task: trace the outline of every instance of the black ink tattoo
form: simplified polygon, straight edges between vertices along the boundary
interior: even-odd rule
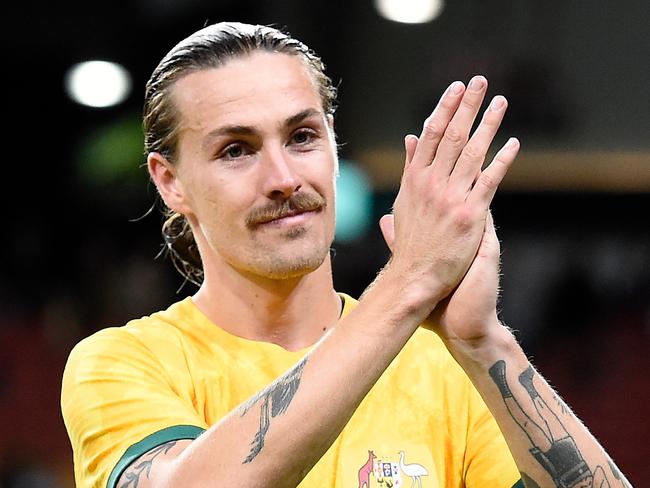
[[[570,412],[570,410],[568,406],[564,403],[560,397],[555,394],[554,393],[553,398],[557,404],[560,409],[562,414],[566,414]]]
[[[592,473],[574,439],[568,432],[557,413],[541,398],[534,384],[535,373],[531,365],[517,377],[529,397],[518,398],[513,393],[507,380],[505,361],[499,360],[487,371],[498,388],[509,413],[513,419],[525,433],[533,446],[529,451],[540,464],[550,475],[558,488],[611,488],[603,467],[598,465]],[[536,488],[540,485],[522,472],[522,479],[526,487]],[[568,407],[555,395],[554,397],[562,414],[569,412]]]
[[[607,460],[608,464],[611,471],[615,479],[621,482],[622,485],[626,488],[632,488],[632,487],[624,478],[619,469],[615,466],[611,460]]]
[[[610,484],[606,477],[604,469],[599,464],[594,471],[594,474],[591,486],[595,488],[611,488]]]
[[[251,444],[251,448],[250,452],[242,464],[250,463],[259,453],[264,446],[265,438],[270,426],[271,419],[285,412],[290,404],[298,389],[304,367],[307,361],[307,356],[287,373],[242,406],[242,411],[241,416],[245,415],[260,399],[262,402],[260,409],[260,427]]]
[[[167,454],[175,445],[178,441],[172,441],[161,445],[147,452],[138,462],[127,469],[121,477],[124,482],[119,488],[137,488],[142,474],[145,473],[148,479],[155,458],[161,454]]]
[[[521,471],[521,478],[525,488],[540,488],[540,485],[525,473]]]

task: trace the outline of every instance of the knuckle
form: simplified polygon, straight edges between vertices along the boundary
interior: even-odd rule
[[[462,207],[457,210],[454,214],[454,222],[458,229],[462,231],[468,230],[473,227],[474,220],[474,216],[472,212],[466,207]]]
[[[456,99],[452,97],[443,97],[440,102],[440,108],[444,110],[444,111],[448,113],[452,113],[456,110],[457,106],[457,102],[458,103]]]
[[[476,160],[481,160],[485,157],[485,152],[479,147],[475,144],[467,144],[463,150],[463,154],[465,158],[473,161]]]
[[[500,126],[502,117],[492,112],[487,112],[481,121],[482,125],[489,128],[493,130]]]
[[[489,174],[484,172],[480,176],[477,181],[477,184],[479,184],[489,189],[495,189],[498,184],[497,180],[492,176]]]
[[[425,122],[422,133],[422,137],[429,139],[437,140],[441,138],[444,132],[444,127],[437,121],[429,117]]]
[[[461,146],[464,144],[465,140],[464,134],[457,128],[450,125],[444,133],[444,137],[445,141],[455,147]]]
[[[464,109],[468,110],[473,111],[477,110],[480,103],[474,96],[464,96],[461,101],[461,105]]]

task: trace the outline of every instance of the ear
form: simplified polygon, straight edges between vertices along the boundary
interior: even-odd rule
[[[183,183],[178,176],[178,169],[161,154],[157,152],[150,152],[147,157],[147,167],[152,180],[156,186],[161,197],[165,203],[171,210],[185,215],[192,211],[187,199]]]

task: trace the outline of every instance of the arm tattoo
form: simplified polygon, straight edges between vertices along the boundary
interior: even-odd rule
[[[141,475],[145,472],[148,479],[154,459],[161,454],[167,454],[175,445],[178,441],[172,441],[161,445],[147,452],[137,463],[130,466],[124,473],[121,478],[125,482],[118,488],[137,488],[139,484]]]
[[[281,377],[246,403],[241,408],[241,416],[245,415],[257,402],[261,400],[260,415],[260,427],[251,444],[251,448],[250,452],[242,464],[250,463],[257,456],[264,446],[265,437],[269,429],[271,420],[286,411],[297,391],[301,380],[303,370],[307,360],[307,356],[287,373]]]
[[[540,488],[540,485],[537,483],[525,473],[521,471],[521,478],[525,488]]]
[[[607,460],[608,464],[611,471],[615,479],[620,481],[623,485],[626,488],[632,488],[632,487],[624,478],[619,469],[615,466],[611,460]]]
[[[545,402],[539,394],[534,383],[535,373],[531,365],[519,375],[518,382],[527,394],[514,394],[506,376],[506,362],[500,359],[489,368],[489,374],[499,390],[510,415],[524,432],[533,446],[529,451],[551,477],[558,488],[612,488],[603,466],[598,465],[593,471],[587,464],[574,439],[568,432],[560,417],[570,411],[557,395],[553,397],[557,404],[555,410]],[[539,486],[532,478],[522,472],[522,479],[526,487],[535,488]],[[610,468],[622,488],[627,486],[611,465]]]
[[[553,397],[561,411],[562,415],[567,413],[571,411],[570,410],[568,406],[564,403],[560,397],[555,394],[554,393]]]

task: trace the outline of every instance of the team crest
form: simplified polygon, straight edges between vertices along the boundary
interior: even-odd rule
[[[371,450],[369,450],[367,459],[364,465],[358,470],[358,488],[401,488],[405,486],[405,482],[411,481],[410,488],[423,488],[423,482],[422,478],[428,475],[428,470],[422,465],[415,463],[406,463],[404,450],[399,452],[399,460],[389,456],[383,457],[379,457]]]

